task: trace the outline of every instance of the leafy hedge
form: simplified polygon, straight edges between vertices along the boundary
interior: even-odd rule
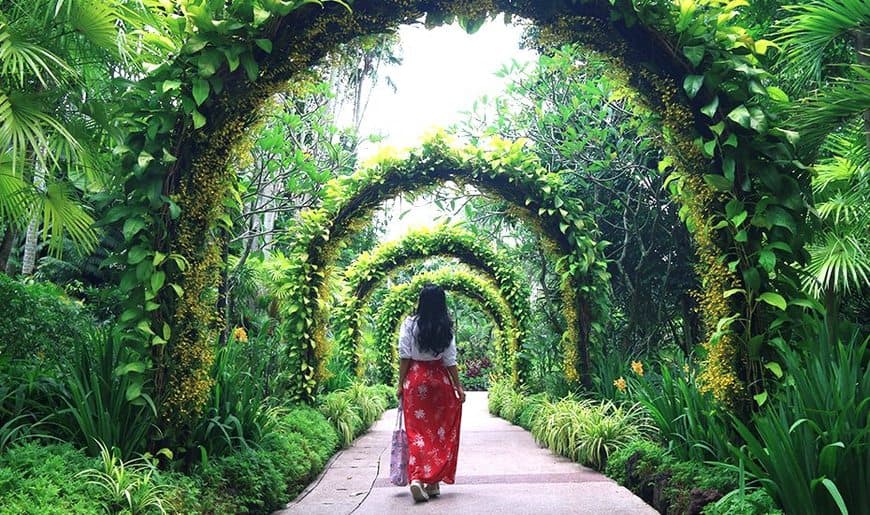
[[[606,469],[606,474],[639,496],[661,513],[684,513],[688,514],[711,513],[781,514],[769,496],[760,490],[752,493],[749,497],[739,495],[737,474],[732,467],[710,465],[694,461],[679,461],[659,445],[646,440],[635,440],[612,455]]]
[[[339,439],[335,421],[328,420],[318,409],[299,405],[280,416],[275,430],[264,436],[258,445],[239,449],[227,455],[211,459],[193,469],[189,475],[158,470],[141,465],[147,474],[139,472],[127,461],[127,476],[134,476],[130,492],[134,502],[148,491],[155,492],[169,513],[269,513],[280,508],[315,478],[338,447]],[[105,470],[105,464],[66,443],[45,445],[38,442],[14,444],[0,455],[0,515],[87,514],[121,510],[120,505],[100,486],[91,483],[79,473]],[[355,436],[367,429],[388,404],[395,404],[394,391],[388,387],[356,386],[349,390],[333,394],[347,399],[351,413],[364,413],[363,424],[354,427]]]
[[[411,231],[400,239],[384,243],[370,252],[363,253],[348,267],[344,274],[347,285],[346,294],[335,310],[336,321],[333,332],[336,336],[336,347],[355,367],[359,376],[363,374],[365,365],[359,358],[359,352],[355,352],[361,338],[360,323],[364,306],[373,289],[392,271],[409,263],[434,256],[450,256],[458,258],[463,264],[481,271],[490,277],[499,289],[517,323],[516,334],[511,336],[510,341],[519,347],[529,331],[529,321],[531,313],[529,288],[520,277],[506,255],[497,251],[470,232],[455,226],[440,226],[435,228]]]
[[[3,308],[3,314],[0,318],[0,358],[18,359],[35,357],[49,365],[59,364],[76,343],[86,338],[96,321],[79,303],[66,295],[63,290],[52,284],[36,282],[28,284],[15,281],[0,272],[0,304]]]
[[[432,272],[426,272],[414,276],[410,282],[392,287],[380,307],[376,321],[376,343],[379,353],[380,379],[388,384],[394,383],[398,366],[398,356],[396,342],[396,334],[403,316],[409,313],[416,304],[420,292],[425,284],[437,284],[446,290],[453,291],[479,302],[500,329],[499,338],[496,343],[496,370],[501,374],[509,373],[514,383],[520,380],[516,335],[516,322],[498,289],[490,282],[463,268],[445,268]]]

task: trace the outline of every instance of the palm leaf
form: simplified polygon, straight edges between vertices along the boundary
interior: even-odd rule
[[[824,235],[824,240],[820,243],[808,245],[807,249],[810,255],[810,260],[805,270],[807,274],[802,281],[805,289],[817,297],[822,297],[826,291],[833,291],[839,293],[851,293],[853,289],[859,289],[870,282],[870,256],[865,250],[870,242],[862,240],[859,235],[846,233],[842,234],[831,232]]]
[[[50,229],[49,249],[57,255],[61,252],[63,243],[63,236],[67,235],[84,254],[92,252],[98,240],[94,225],[94,220],[72,194],[72,189],[68,184],[60,182],[53,182],[48,184],[42,202],[42,215],[43,239],[47,236]]]
[[[73,160],[77,158],[81,147],[76,139],[56,117],[42,110],[45,106],[38,96],[17,92],[8,94],[0,89],[0,148],[7,148],[11,150],[13,174],[20,174],[26,156],[31,155],[45,168],[54,168],[61,158]],[[51,162],[51,167],[47,161]]]
[[[856,31],[865,30],[870,26],[870,4],[865,0],[815,0],[804,4],[783,7],[794,14],[781,22],[775,40],[783,50],[781,63],[784,70],[789,71],[798,81],[798,89],[811,80],[821,82],[823,57],[825,52],[836,41],[848,37]]]
[[[73,70],[60,58],[48,50],[38,45],[25,41],[11,30],[9,25],[0,23],[0,65],[0,74],[5,78],[10,78],[17,82],[19,87],[23,87],[28,79],[35,77],[43,88],[48,87],[50,82],[61,83],[63,76],[59,72],[73,74]]]
[[[801,143],[810,148],[817,148],[829,134],[870,109],[870,67],[855,65],[848,68],[855,72],[856,78],[837,78],[826,88],[815,92],[807,98],[797,103],[789,110],[791,114],[791,123],[801,132]]]

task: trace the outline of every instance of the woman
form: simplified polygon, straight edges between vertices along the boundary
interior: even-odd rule
[[[452,321],[448,315],[445,292],[438,285],[425,285],[420,294],[416,313],[403,321],[400,332],[399,343],[400,368],[397,395],[401,402],[409,446],[408,476],[412,495],[415,501],[425,501],[440,494],[439,482],[454,484],[458,454],[461,413],[461,405],[466,396],[459,380],[456,364],[456,350]]]

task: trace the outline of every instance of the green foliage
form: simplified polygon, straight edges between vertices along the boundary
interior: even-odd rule
[[[220,491],[222,496],[232,500],[235,513],[267,514],[281,507],[289,485],[276,465],[272,454],[265,450],[243,449],[232,454],[209,461],[199,473],[208,488]]]
[[[661,513],[698,513],[712,502],[722,498],[724,493],[733,489],[737,483],[736,475],[731,468],[718,465],[708,465],[695,461],[679,461],[661,446],[646,439],[639,439],[629,443],[611,455],[606,470],[606,474],[642,498]]]
[[[144,458],[124,461],[112,450],[99,442],[101,467],[86,469],[76,474],[77,478],[85,479],[88,483],[98,487],[104,492],[102,506],[109,513],[143,513],[154,510],[166,515],[168,509],[173,510],[164,500],[169,486],[155,483],[152,479],[156,471],[155,466]]]
[[[532,395],[523,398],[523,403],[515,419],[513,422],[527,430],[531,430],[543,407],[547,400],[546,394],[542,393]]]
[[[783,346],[781,353],[787,372],[787,381],[778,397],[753,419],[751,427],[735,419],[734,424],[745,445],[733,448],[735,457],[745,463],[747,472],[758,479],[771,496],[789,513],[869,513],[865,486],[870,479],[870,464],[867,460],[867,449],[870,444],[870,429],[866,423],[870,414],[870,368],[868,364],[868,339],[860,340],[861,334],[856,329],[850,341],[829,347],[826,334],[820,334],[816,343],[803,352]]]
[[[631,398],[637,399],[645,408],[658,430],[660,440],[665,442],[670,451],[679,459],[702,461],[706,459],[717,459],[729,455],[729,445],[737,439],[726,416],[709,393],[700,392],[696,384],[696,377],[687,363],[682,364],[682,370],[665,362],[659,362],[657,367],[647,370],[643,377],[634,377],[630,379]]]
[[[272,400],[268,394],[267,374],[264,369],[266,362],[246,359],[249,349],[241,342],[233,341],[217,351],[211,374],[214,382],[203,415],[194,427],[190,441],[211,456],[225,455],[233,450],[255,446],[274,429],[283,412],[280,407],[269,407]]]
[[[355,438],[367,430],[372,423],[377,420],[389,404],[383,388],[370,387],[357,383],[346,389],[328,394],[320,399],[317,410],[330,422],[338,436],[338,440],[343,448],[349,446]]]
[[[74,343],[69,372],[65,379],[65,388],[60,393],[60,402],[68,406],[59,412],[54,421],[73,441],[87,448],[92,455],[100,454],[101,446],[119,449],[122,459],[128,459],[146,449],[146,439],[154,421],[156,411],[150,396],[142,390],[141,376],[129,373],[137,369],[140,373],[145,367],[144,363],[130,363],[131,353],[117,338],[104,331],[96,330],[81,340]]]
[[[77,479],[76,474],[83,470],[100,467],[99,460],[87,456],[66,443],[46,446],[36,443],[27,443],[11,447],[0,454],[0,513],[7,515],[27,514],[32,515],[51,514],[55,515],[72,514],[90,515],[100,510],[101,491],[99,487]]]
[[[302,436],[311,453],[314,468],[318,470],[322,468],[325,463],[338,447],[339,441],[338,434],[327,418],[318,410],[308,407],[299,406],[292,409],[282,417],[280,427],[289,432],[295,432]]]
[[[750,493],[740,496],[736,490],[726,495],[719,500],[704,507],[703,515],[783,515],[784,512],[778,508],[768,493],[763,489],[755,489]]]
[[[60,289],[52,284],[35,282],[29,284],[18,282],[0,272],[0,303],[3,307],[3,315],[0,319],[0,355],[5,359],[25,359],[44,369],[50,369],[66,361],[71,348],[78,342],[84,339],[96,322],[76,301],[70,298]]]

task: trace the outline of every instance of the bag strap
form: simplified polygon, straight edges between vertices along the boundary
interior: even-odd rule
[[[403,427],[403,411],[402,402],[400,401],[398,405],[396,425],[396,429],[402,429]]]

